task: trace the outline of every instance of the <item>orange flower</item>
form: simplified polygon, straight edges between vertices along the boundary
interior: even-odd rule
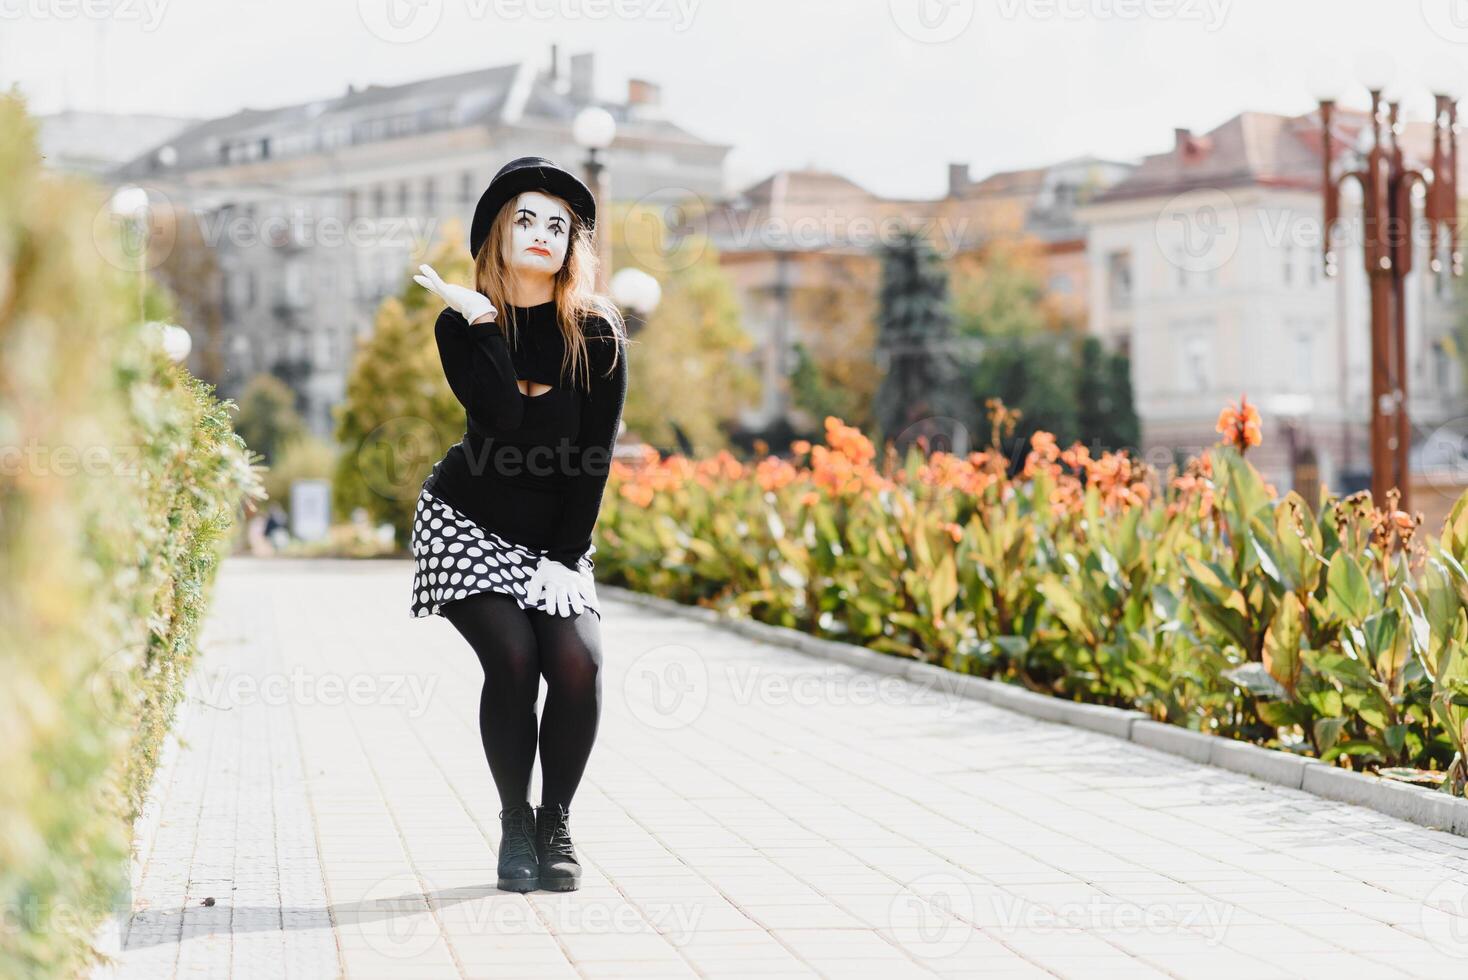
[[[1054,434],[1040,429],[1032,435],[1031,442],[1032,448],[1026,459],[1022,473],[1025,478],[1033,478],[1036,472],[1043,469],[1053,475],[1060,474],[1060,467],[1056,462],[1061,456]]]
[[[645,508],[650,505],[654,497],[654,492],[649,486],[628,483],[620,486],[620,495],[637,506]]]
[[[768,456],[757,465],[755,472],[757,481],[763,491],[777,490],[795,481],[799,475],[796,467],[776,456]]]
[[[1237,405],[1231,402],[1221,411],[1215,429],[1222,434],[1224,443],[1236,447],[1241,454],[1262,443],[1262,431],[1260,415],[1255,407],[1247,402],[1246,397],[1242,395]]]

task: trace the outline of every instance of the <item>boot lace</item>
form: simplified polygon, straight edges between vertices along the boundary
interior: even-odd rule
[[[569,832],[568,822],[558,808],[549,808],[545,813],[544,821],[539,834],[543,849],[548,854],[572,860],[575,859],[574,847]]]
[[[501,858],[535,857],[535,847],[534,834],[528,807],[517,807],[501,813],[502,825]]]

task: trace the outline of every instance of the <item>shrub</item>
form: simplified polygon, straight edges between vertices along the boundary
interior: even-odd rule
[[[245,445],[230,430],[226,405],[162,353],[156,333],[142,325],[134,281],[103,257],[108,243],[102,193],[84,183],[43,174],[38,165],[33,127],[16,97],[0,101],[0,297],[0,537],[0,766],[0,897],[7,927],[0,934],[0,976],[57,977],[76,975],[94,957],[88,943],[95,926],[126,891],[131,826],[189,667],[219,554],[241,496],[259,489]]]
[[[641,461],[615,464],[599,531],[598,570],[630,586],[990,677],[1066,698],[1137,708],[1160,720],[1308,754],[1351,767],[1426,769],[1461,796],[1468,720],[1468,495],[1458,502],[1439,541],[1429,541],[1392,500],[1379,510],[1362,494],[1326,500],[1317,516],[1295,492],[1279,497],[1245,458],[1258,439],[1258,414],[1245,403],[1220,417],[1224,440],[1165,481],[1123,451],[1093,458],[1083,444],[1062,450],[1047,432],[1035,433],[1022,469],[1011,474],[1000,447],[1013,421],[994,404],[990,448],[964,456],[913,451],[900,461],[890,445],[882,461],[863,434],[827,417],[825,446],[797,443],[795,460],[770,457],[749,465],[724,454],[698,461],[648,451]]]

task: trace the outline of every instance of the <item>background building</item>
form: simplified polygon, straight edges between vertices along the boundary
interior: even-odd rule
[[[966,164],[949,164],[948,194],[934,199],[884,198],[837,173],[814,170],[781,170],[721,202],[710,212],[710,235],[739,293],[745,329],[754,337],[758,370],[764,381],[764,401],[745,412],[744,425],[758,430],[785,418],[807,428],[821,420],[803,418],[790,407],[787,380],[794,369],[793,345],[799,341],[820,349],[820,335],[835,319],[844,335],[826,357],[873,356],[853,334],[873,320],[882,271],[875,247],[902,229],[918,230],[945,258],[997,244],[1027,242],[1040,249],[1040,276],[1058,315],[1082,326],[1088,313],[1085,226],[1076,219],[1076,207],[1129,174],[1131,165],[1089,157],[972,180]]]
[[[1215,442],[1217,413],[1243,393],[1263,410],[1267,439],[1256,455],[1262,470],[1282,491],[1292,485],[1292,450],[1313,449],[1322,479],[1335,489],[1354,490],[1369,484],[1370,336],[1368,287],[1362,265],[1357,201],[1343,200],[1339,277],[1326,279],[1322,270],[1321,132],[1317,113],[1295,117],[1251,112],[1236,116],[1204,135],[1176,129],[1172,149],[1146,158],[1135,171],[1083,209],[1090,266],[1090,328],[1112,345],[1129,351],[1145,450],[1160,461]],[[1419,435],[1456,415],[1463,385],[1454,349],[1453,287],[1449,275],[1431,273],[1422,260],[1407,282],[1410,414]],[[1428,159],[1430,134],[1425,123],[1404,126],[1403,145],[1408,157]],[[1340,112],[1336,136],[1354,145],[1366,116]]]
[[[66,110],[37,118],[40,147],[45,166],[54,171],[81,174],[95,178],[105,178],[111,171],[145,151],[172,138],[184,129],[197,123],[197,119],[168,116]]]
[[[574,170],[586,154],[572,139],[571,121],[585,106],[600,105],[617,119],[616,140],[603,154],[613,199],[650,199],[687,193],[720,196],[728,146],[704,140],[664,117],[656,84],[634,79],[620,102],[595,97],[593,54],[576,54],[565,67],[554,45],[548,66],[525,62],[391,86],[350,87],[339,96],[266,110],[249,109],[191,126],[113,172],[114,181],[135,182],[194,216],[202,241],[174,245],[207,249],[205,297],[219,304],[220,336],[196,342],[202,364],[213,354],[221,365],[220,388],[229,397],[257,372],[274,372],[293,384],[311,430],[326,437],[332,429],[331,407],[341,399],[355,339],[370,331],[375,307],[407,282],[412,255],[454,219],[466,230],[476,201],[500,166],[519,155],[542,155]]]

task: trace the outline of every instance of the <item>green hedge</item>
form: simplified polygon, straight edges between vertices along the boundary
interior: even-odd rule
[[[0,933],[0,977],[73,977],[96,958],[88,940],[127,889],[131,829],[191,662],[215,572],[244,494],[259,496],[259,474],[244,443],[233,433],[226,403],[163,354],[156,331],[142,324],[135,274],[119,268],[119,249],[101,189],[42,171],[37,158],[34,128],[18,98],[0,95],[0,328],[0,678],[0,900],[5,918]]]

